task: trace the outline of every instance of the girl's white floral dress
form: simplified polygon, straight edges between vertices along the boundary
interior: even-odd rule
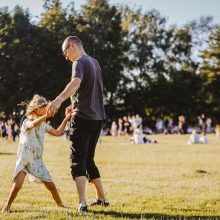
[[[16,163],[15,172],[13,178],[13,182],[17,174],[21,171],[27,173],[30,181],[45,181],[49,182],[53,181],[44,163],[42,158],[44,146],[44,139],[45,133],[52,129],[50,125],[45,122],[43,122],[39,125],[35,127],[28,130],[28,124],[32,122],[31,121],[30,119],[25,119],[21,127],[19,147],[18,149]]]

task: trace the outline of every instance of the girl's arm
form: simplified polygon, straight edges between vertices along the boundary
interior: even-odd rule
[[[40,117],[35,119],[29,123],[28,122],[27,129],[28,130],[37,126],[47,119],[49,117],[51,117],[47,114],[44,115]]]
[[[52,128],[52,129],[48,131],[49,134],[55,136],[61,136],[63,133],[65,129],[67,123],[70,119],[71,117],[71,113],[67,114],[66,116],[61,124],[58,129],[56,129]]]

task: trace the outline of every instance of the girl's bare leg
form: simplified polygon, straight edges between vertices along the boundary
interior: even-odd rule
[[[47,189],[51,192],[52,196],[56,203],[57,203],[58,207],[62,207],[66,208],[65,207],[62,202],[58,192],[54,183],[53,182],[49,182],[43,181],[44,184]]]
[[[8,212],[10,211],[10,207],[15,198],[16,198],[17,194],[21,188],[23,184],[26,174],[26,173],[22,171],[20,172],[19,172],[17,176],[16,176],[13,184],[11,190],[9,197],[5,206],[2,210],[1,212],[4,213],[4,212]]]

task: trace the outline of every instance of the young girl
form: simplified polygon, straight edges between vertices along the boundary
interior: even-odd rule
[[[59,207],[65,207],[62,202],[59,195],[55,185],[43,161],[42,157],[44,145],[44,137],[45,133],[55,136],[61,136],[63,133],[66,126],[67,122],[71,117],[71,113],[67,114],[65,118],[61,124],[58,129],[54,129],[48,124],[44,121],[52,115],[47,114],[47,107],[48,103],[45,98],[35,94],[33,98],[27,106],[26,113],[27,119],[25,119],[21,126],[20,141],[18,150],[17,155],[16,166],[14,175],[13,180],[13,185],[7,202],[1,213],[9,212],[11,204],[16,197],[23,184],[26,174],[28,174],[29,180],[36,181],[44,183],[45,187],[50,191],[55,201]]]

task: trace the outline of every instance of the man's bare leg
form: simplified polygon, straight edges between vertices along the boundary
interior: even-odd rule
[[[96,196],[97,196],[96,198],[101,201],[104,201],[105,200],[105,196],[101,180],[101,178],[97,178],[90,181],[92,182],[94,187],[96,191]]]
[[[79,198],[79,204],[81,203],[85,203],[85,191],[86,181],[86,177],[84,176],[79,176],[81,177],[76,177],[75,180],[78,194]]]
[[[93,206],[98,205],[109,206],[109,202],[105,197],[105,196],[101,180],[101,178],[98,178],[91,180],[96,191],[96,199],[92,201],[90,205]]]

